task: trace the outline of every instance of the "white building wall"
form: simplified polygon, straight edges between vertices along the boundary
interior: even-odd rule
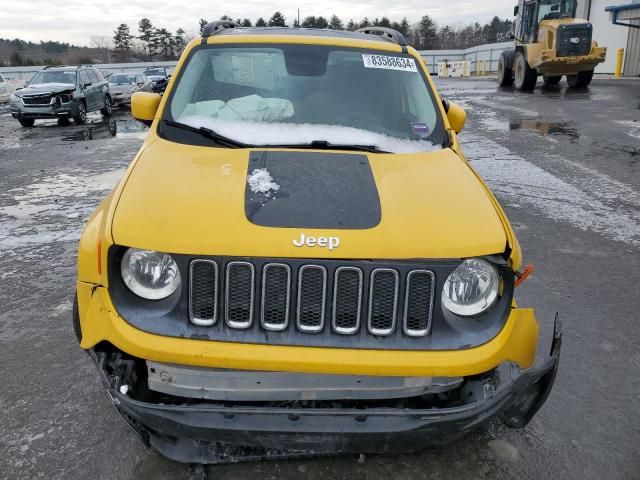
[[[613,25],[609,17],[609,13],[604,11],[606,7],[625,3],[631,3],[631,0],[578,0],[577,17],[589,20],[593,26],[593,39],[601,46],[607,47],[607,57],[605,62],[596,68],[596,73],[615,73],[616,53],[619,48],[626,48],[629,34],[629,28],[621,26]]]

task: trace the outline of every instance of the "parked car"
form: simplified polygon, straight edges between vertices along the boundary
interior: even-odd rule
[[[6,81],[2,74],[0,74],[0,103],[4,103],[9,102],[11,94],[13,89],[10,83]]]
[[[523,267],[521,247],[500,204],[464,156],[458,138],[467,117],[462,107],[441,99],[420,55],[399,32],[377,26],[350,32],[273,27],[267,40],[262,29],[238,28],[233,22],[214,22],[187,46],[166,95],[144,92],[132,95],[132,116],[151,126],[143,145],[120,182],[90,218],[80,239],[73,325],[81,347],[89,353],[116,409],[142,440],[173,460],[190,463],[305,454],[410,452],[453,441],[495,417],[522,429],[548,398],[559,365],[561,326],[557,319],[549,356],[534,366],[539,326],[532,309],[517,304],[514,291],[532,270]]]
[[[109,90],[109,85],[97,69],[87,66],[57,66],[47,67],[35,74],[23,89],[18,90],[11,96],[10,107],[12,116],[17,119],[23,127],[32,127],[36,119],[57,118],[60,124],[68,123],[71,117],[77,124],[86,124],[87,113],[98,110],[108,117],[112,111],[112,100]]]
[[[165,67],[152,67],[144,70],[143,74],[147,76],[152,82],[153,87],[153,91],[157,93],[161,93],[165,91],[169,79],[171,75],[169,68]]]
[[[153,90],[151,80],[143,74],[117,73],[113,73],[108,77],[109,87],[114,105],[129,104],[131,100],[131,96],[135,93],[140,91],[147,92],[152,92]]]

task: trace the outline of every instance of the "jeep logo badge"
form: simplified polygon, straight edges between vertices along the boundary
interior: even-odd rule
[[[301,247],[305,246],[310,247],[318,247],[327,248],[328,246],[329,251],[339,247],[340,243],[340,239],[337,237],[320,237],[306,236],[302,232],[300,238],[292,240],[293,245],[297,247]]]
[[[580,38],[578,37],[573,37],[569,39],[572,44],[576,44],[580,43]]]

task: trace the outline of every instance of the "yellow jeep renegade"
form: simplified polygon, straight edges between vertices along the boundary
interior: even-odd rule
[[[462,108],[440,99],[420,56],[397,31],[376,27],[353,32],[283,28],[240,28],[232,22],[214,22],[187,46],[164,95],[136,93],[132,103],[133,116],[151,125],[147,138],[121,181],[88,221],[80,242],[74,326],[81,346],[92,356],[117,410],[145,442],[173,460],[214,464],[227,458],[313,455],[346,452],[406,452],[449,441],[499,415],[512,427],[524,427],[548,397],[557,369],[562,335],[557,321],[550,356],[533,368],[539,327],[531,309],[517,308],[513,292],[522,274],[520,248],[503,210],[463,156],[457,138],[466,118]]]

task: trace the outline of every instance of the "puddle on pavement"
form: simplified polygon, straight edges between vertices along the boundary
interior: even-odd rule
[[[70,134],[62,137],[63,141],[86,141],[116,137],[124,138],[125,137],[143,139],[147,132],[148,128],[142,123],[128,116],[122,115],[115,115],[108,118],[101,118],[97,121],[89,123]]]
[[[568,122],[549,122],[536,119],[513,119],[509,121],[509,130],[528,130],[535,131],[545,136],[548,135],[563,135],[572,138],[580,138],[576,128],[571,126]]]

